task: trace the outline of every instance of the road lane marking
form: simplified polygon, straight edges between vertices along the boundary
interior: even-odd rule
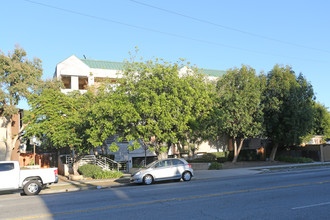
[[[269,190],[287,188],[288,188],[311,185],[316,184],[321,184],[330,183],[330,180],[327,181],[313,182],[296,184],[279,186],[261,188],[251,189],[242,190],[227,192],[218,193],[202,195],[186,197],[169,199],[159,200],[150,201],[135,203],[119,205],[108,206],[108,207],[95,208],[79,210],[66,212],[61,212],[57,213],[40,215],[23,217],[19,218],[13,218],[15,219],[19,219],[23,220],[28,219],[33,219],[50,217],[54,217],[62,215],[66,215],[82,213],[98,211],[102,211],[111,209],[129,207],[144,205],[161,203],[178,201],[182,201],[195,199],[206,198],[221,196],[227,195],[231,195],[250,192],[255,192]]]
[[[293,210],[301,209],[315,207],[319,206],[330,205],[330,202],[324,202],[326,203],[313,204],[299,207],[295,207],[291,209]]]

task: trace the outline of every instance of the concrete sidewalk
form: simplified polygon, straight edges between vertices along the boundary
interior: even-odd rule
[[[276,165],[276,163],[269,166],[261,166],[247,167],[232,168],[217,170],[195,170],[193,179],[199,180],[217,178],[223,178],[239,176],[252,175],[259,174],[267,172],[271,172],[285,169],[286,170],[307,167],[330,166],[330,162],[313,162],[315,163],[297,164],[284,164]],[[48,186],[42,190],[40,194],[58,193],[65,192],[78,191],[96,189],[100,189],[117,187],[130,185],[130,174],[124,174],[124,176],[120,178],[116,179],[94,180],[88,180],[74,181],[68,180],[61,175],[59,183]],[[268,165],[270,163],[264,163]]]

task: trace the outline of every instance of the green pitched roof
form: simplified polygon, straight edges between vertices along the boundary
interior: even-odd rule
[[[85,59],[81,59],[81,61],[85,63],[85,64],[91,68],[100,69],[105,69],[118,70],[122,70],[124,65],[124,63],[120,62],[107,61],[93,60]]]
[[[202,73],[206,75],[217,77],[219,77],[225,74],[227,72],[222,70],[206,69],[200,69],[199,71]]]
[[[88,67],[98,69],[103,69],[118,70],[122,70],[124,66],[124,63],[122,62],[104,61],[98,60],[82,59],[80,60],[88,66]],[[200,72],[206,75],[217,77],[219,77],[225,74],[227,72],[222,70],[206,69],[199,69]]]

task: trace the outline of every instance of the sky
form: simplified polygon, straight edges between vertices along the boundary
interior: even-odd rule
[[[0,43],[0,50],[6,54],[14,49],[16,44],[25,49],[29,58],[38,57],[43,61],[43,79],[49,79],[53,77],[56,65],[70,56],[75,55],[80,58],[114,61],[122,61],[130,58],[129,52],[135,52],[135,46],[139,48],[138,57],[142,57],[146,60],[160,58],[170,62],[175,62],[182,58],[199,67],[207,69],[226,70],[243,65],[248,65],[255,69],[257,73],[268,73],[276,64],[283,65],[290,65],[297,75],[301,73],[312,84],[317,101],[330,108],[329,88],[330,84],[330,9],[330,0],[271,0],[267,1],[261,0],[205,0],[201,1],[193,0],[168,0],[164,1],[150,0],[95,0],[91,1],[65,0],[16,0],[6,1],[2,0],[1,5],[0,22],[1,26]]]

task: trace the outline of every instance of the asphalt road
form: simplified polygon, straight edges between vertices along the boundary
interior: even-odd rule
[[[155,184],[150,186],[138,185],[107,189],[42,195],[30,197],[26,196],[0,196],[0,219],[236,219],[330,219],[330,168],[325,168],[303,169],[282,172],[258,174],[247,176],[193,180],[189,182],[170,182]]]

